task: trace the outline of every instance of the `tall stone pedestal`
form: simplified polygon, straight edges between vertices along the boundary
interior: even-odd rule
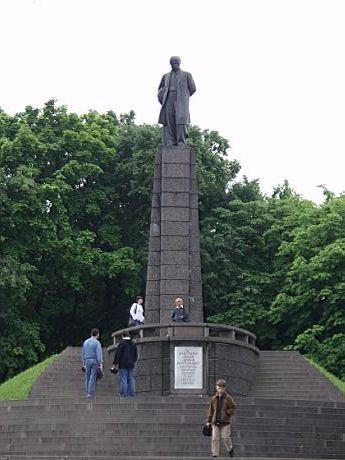
[[[182,297],[191,322],[203,322],[203,312],[199,236],[198,197],[196,178],[194,153],[189,148],[173,147],[160,147],[156,153],[149,244],[149,250],[145,304],[146,323],[159,323],[169,321],[174,304],[174,300],[178,297]]]
[[[254,380],[259,351],[255,345],[255,336],[249,332],[232,326],[208,324],[203,322],[203,312],[199,233],[198,200],[194,154],[189,148],[171,147],[162,147],[156,151],[151,218],[145,304],[145,325],[128,329],[137,343],[139,358],[135,368],[136,382],[136,390],[138,394],[154,395],[213,394],[216,379],[223,378],[229,381],[232,394],[246,396]],[[189,316],[189,322],[174,323],[170,320],[176,297],[182,297]],[[113,354],[121,338],[123,331],[113,333],[114,344],[107,349]]]

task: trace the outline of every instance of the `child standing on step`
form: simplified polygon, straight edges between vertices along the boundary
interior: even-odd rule
[[[221,437],[230,457],[234,457],[234,449],[232,445],[230,419],[236,409],[236,404],[230,395],[226,390],[227,385],[225,379],[219,379],[216,383],[216,394],[211,399],[206,421],[207,426],[212,424],[212,438],[211,443],[212,457],[218,457],[220,449],[220,439]]]

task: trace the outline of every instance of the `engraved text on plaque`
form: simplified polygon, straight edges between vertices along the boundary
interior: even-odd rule
[[[174,389],[203,389],[203,348],[201,347],[186,346],[182,347],[176,346],[175,349],[175,382]]]

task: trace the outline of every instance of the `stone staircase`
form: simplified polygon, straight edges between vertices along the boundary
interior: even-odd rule
[[[250,395],[257,398],[286,399],[298,399],[328,401],[345,401],[344,396],[324,377],[297,352],[271,351],[263,351],[260,355],[259,365],[256,376],[256,381]]]
[[[121,401],[117,396],[117,377],[108,372],[109,360],[105,364],[105,375],[98,385],[95,398],[91,401],[84,399],[83,376],[80,367],[80,348],[67,348],[37,382],[28,401],[0,401],[0,460],[113,460],[137,460],[141,458],[172,460],[210,458],[210,439],[202,436],[201,431],[209,401],[208,397],[182,396],[139,398]],[[236,458],[267,459],[283,459],[345,460],[345,398],[296,352],[262,352],[256,382],[248,398],[235,398],[239,408],[233,420],[233,438]]]
[[[73,347],[68,347],[62,352],[60,356],[40,377],[32,389],[30,396],[31,400],[38,398],[39,399],[45,398],[50,399],[62,398],[67,399],[80,399],[85,395],[84,384],[84,375],[81,369],[81,348]],[[108,371],[112,364],[109,354],[103,348],[104,370],[104,378],[98,383],[96,393],[97,397],[115,397],[117,380],[116,376],[112,374]]]

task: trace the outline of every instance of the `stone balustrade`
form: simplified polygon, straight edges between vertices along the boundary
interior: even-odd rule
[[[157,337],[161,340],[165,337],[167,341],[176,338],[180,339],[181,337],[203,339],[208,338],[209,341],[220,341],[224,339],[237,342],[251,346],[255,348],[256,336],[252,333],[246,330],[232,326],[221,324],[184,322],[178,323],[157,323],[125,328],[117,331],[112,334],[113,340],[113,345],[108,348],[108,352],[114,349],[120,340],[124,331],[128,331],[135,339],[149,339]]]

